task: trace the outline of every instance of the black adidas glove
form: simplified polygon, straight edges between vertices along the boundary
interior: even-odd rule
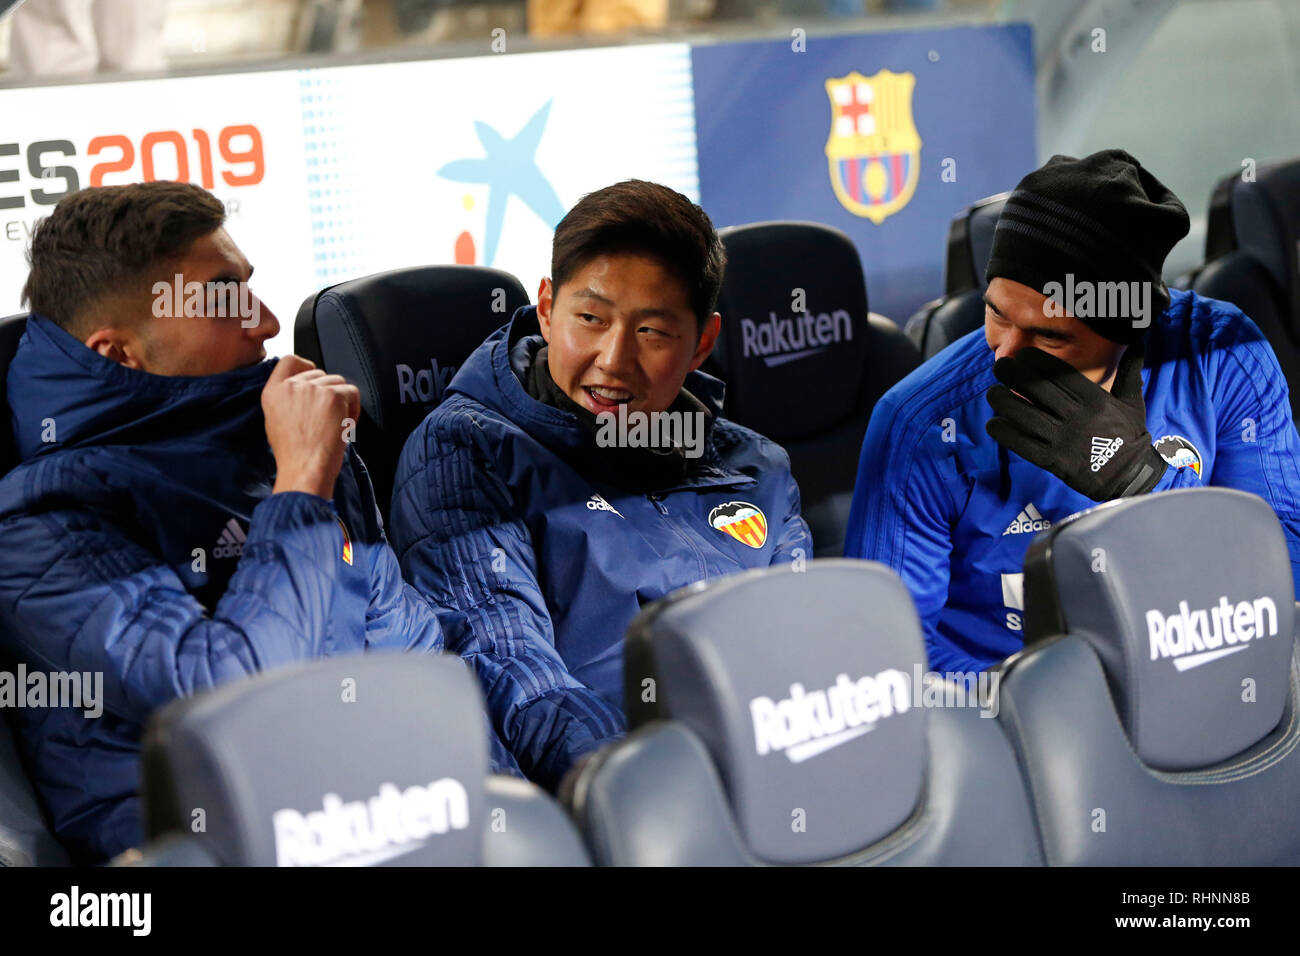
[[[985,395],[996,415],[985,424],[988,434],[1007,449],[1055,475],[1077,491],[1098,502],[1149,492],[1157,485],[1168,465],[1154,448],[1147,426],[1141,379],[1143,351],[1141,344],[1129,347],[1119,365],[1111,392],[1107,392],[1067,363],[1034,347],[1024,348],[1013,357],[998,359],[993,372],[1001,384],[992,386]]]

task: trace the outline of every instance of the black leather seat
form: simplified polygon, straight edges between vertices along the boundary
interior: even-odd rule
[[[10,422],[10,413],[4,388],[7,381],[7,372],[17,350],[19,342],[25,330],[27,312],[0,319],[0,414],[4,420],[0,424],[0,475],[6,474],[19,463]]]
[[[928,359],[959,339],[983,325],[984,315],[983,295],[987,287],[984,277],[990,254],[997,221],[1009,192],[978,201],[954,218],[949,228],[945,274],[945,295],[925,305],[908,320],[904,330],[921,351],[924,359]]]
[[[51,834],[12,734],[12,726],[7,715],[0,711],[0,866],[45,865],[66,865],[69,861],[67,853]],[[5,391],[7,373],[25,328],[27,315],[25,313],[0,319],[0,474],[6,474],[18,464]],[[0,668],[14,674],[11,662],[0,656]]]
[[[361,390],[362,414],[356,433],[356,446],[369,471],[382,514],[387,519],[397,462],[407,436],[438,403],[456,370],[485,338],[508,321],[516,308],[528,304],[528,296],[517,279],[504,271],[475,266],[452,265],[401,269],[352,280],[325,289],[308,298],[299,309],[294,328],[294,351],[329,372],[343,375]]]
[[[1025,560],[1026,649],[1004,662],[999,716],[1030,784],[1034,810],[1049,865],[1295,865],[1300,862],[1300,658],[1294,584],[1284,533],[1274,513],[1261,498],[1234,490],[1204,487],[1111,502],[1060,522],[1034,540]]]
[[[626,702],[632,733],[574,767],[560,789],[599,865],[925,864],[1034,865],[1042,861],[1023,784],[1008,742],[994,719],[981,715],[978,697],[960,697],[942,680],[929,685],[941,701],[973,705],[930,708],[919,684],[926,661],[919,620],[905,587],[895,573],[876,563],[836,559],[811,562],[803,573],[782,567],[758,570],[681,590],[643,611],[628,631],[625,664]],[[984,685],[983,701],[995,707],[994,685]]]
[[[432,655],[373,654],[336,658],[280,668],[166,705],[150,719],[142,743],[142,787],[146,833],[156,842],[145,851],[145,864],[170,865],[587,865],[589,861],[574,827],[557,804],[533,785],[513,778],[489,777],[487,727],[477,681],[457,658]]]
[[[841,556],[863,436],[875,402],[894,384],[919,364],[919,353],[890,320],[868,312],[867,290],[858,252],[846,234],[818,223],[768,222],[722,229],[729,264],[717,307],[722,316],[722,333],[704,369],[727,382],[725,416],[781,444],[788,451],[817,556]]]
[[[1180,281],[1198,294],[1234,303],[1259,326],[1275,353],[1288,384],[1293,417],[1300,419],[1300,252],[1300,158],[1259,168],[1254,182],[1242,181],[1240,172],[1221,180],[1212,193],[1206,239],[1206,262]]]

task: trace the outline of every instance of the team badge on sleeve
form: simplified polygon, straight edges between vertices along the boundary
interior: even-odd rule
[[[344,562],[350,566],[353,564],[353,549],[349,534],[345,524],[341,518],[336,518],[343,535],[343,543],[341,555]]]
[[[767,535],[767,524],[765,516],[758,507],[747,502],[737,501],[730,501],[713,508],[709,515],[709,523],[714,529],[726,533],[747,546],[757,549],[764,545]]]
[[[1198,450],[1188,439],[1177,435],[1165,435],[1155,442],[1155,449],[1168,464],[1176,468],[1191,467],[1199,477],[1202,473],[1202,459]]]

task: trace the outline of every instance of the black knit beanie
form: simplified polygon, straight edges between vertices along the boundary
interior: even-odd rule
[[[1047,295],[1102,336],[1127,345],[1141,340],[1151,322],[1167,308],[1170,297],[1161,277],[1163,262],[1174,245],[1189,232],[1189,214],[1177,197],[1127,152],[1112,148],[1078,159],[1058,154],[1022,179],[1005,204],[997,224],[985,281],[1002,276]],[[1130,283],[1150,283],[1146,290]],[[1140,313],[1143,302],[1149,307],[1146,315]]]

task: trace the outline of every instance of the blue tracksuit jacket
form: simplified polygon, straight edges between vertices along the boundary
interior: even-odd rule
[[[846,555],[882,561],[899,573],[911,591],[924,624],[931,667],[941,671],[976,671],[995,664],[1022,647],[1023,559],[1036,530],[1096,504],[1052,475],[1000,447],[984,430],[992,413],[984,394],[994,383],[992,354],[980,329],[959,340],[899,382],[876,406],[864,441],[846,542]],[[1143,377],[1148,429],[1169,466],[1155,491],[1211,484],[1260,494],[1273,508],[1284,526],[1294,573],[1300,581],[1300,438],[1291,416],[1286,383],[1273,352],[1256,325],[1231,304],[1172,289],[1170,306],[1148,331]],[[1171,560],[1176,560],[1176,536],[1171,537]]]
[[[384,540],[368,476],[350,449],[331,502],[306,493],[270,494],[276,468],[265,435],[259,396],[275,361],[223,374],[199,377],[163,377],[127,368],[96,354],[54,323],[33,315],[8,374],[7,392],[21,464],[0,481],[0,656],[33,670],[102,673],[103,716],[88,719],[80,708],[15,709],[19,734],[55,831],[80,859],[100,860],[140,842],[138,741],[148,714],[174,698],[286,662],[372,648],[440,651],[441,633],[429,604],[403,583],[395,557]]]
[[[391,514],[394,545],[407,578],[436,603],[448,646],[473,663],[481,679],[496,730],[527,776],[553,789],[574,760],[623,731],[622,641],[628,624],[643,606],[685,585],[812,554],[811,541],[785,451],[757,433],[717,418],[705,453],[680,485],[649,496],[625,492],[604,477],[605,454],[571,414],[532,399],[523,388],[524,375],[541,343],[534,307],[525,307],[475,351],[453,379],[446,398],[408,439],[399,464]],[[722,529],[726,504],[750,504],[764,517],[762,535],[746,542]],[[722,383],[697,371],[687,378],[685,387],[715,412],[720,408]]]

